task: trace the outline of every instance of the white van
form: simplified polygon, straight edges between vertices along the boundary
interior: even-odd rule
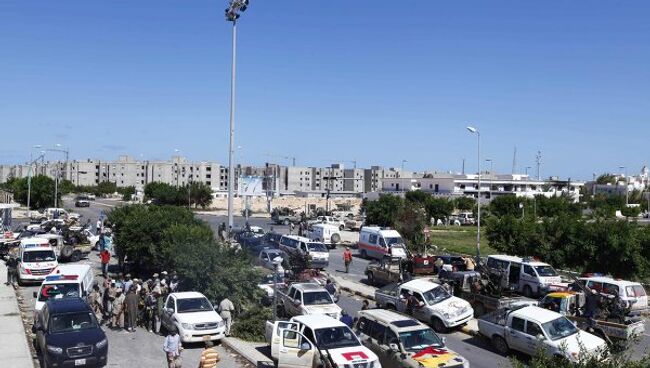
[[[369,258],[382,259],[386,255],[390,255],[394,257],[406,258],[407,256],[405,243],[398,231],[389,229],[383,229],[379,227],[372,227],[366,226],[361,229],[358,243],[358,247],[360,254],[363,258]]]
[[[600,293],[607,295],[613,295],[617,294],[620,298],[631,306],[631,311],[648,311],[648,298],[645,290],[641,283],[605,277],[597,276],[595,277],[582,277],[577,279],[591,289],[595,290]]]
[[[528,257],[524,258],[514,256],[502,255],[492,255],[488,257],[487,266],[491,271],[498,272],[505,272],[502,281],[502,286],[506,288],[511,288],[527,297],[540,296],[545,295],[549,290],[552,285],[561,285],[562,279],[553,267],[546,263],[538,261]]]
[[[47,239],[37,238],[27,238],[21,240],[18,259],[18,281],[20,285],[30,282],[40,282],[44,280],[46,276],[50,274],[58,265],[56,254],[54,250],[49,244]]]
[[[281,250],[288,254],[296,254],[306,256],[308,257],[308,265],[310,268],[323,269],[328,267],[329,263],[329,252],[327,248],[323,243],[312,241],[308,238],[292,235],[284,235],[280,240],[280,250]]]
[[[308,234],[309,239],[313,241],[321,242],[327,245],[330,249],[334,249],[337,243],[341,242],[341,235],[338,227],[333,225],[325,224],[313,224]]]
[[[34,310],[36,312],[40,311],[47,301],[54,298],[74,297],[78,297],[85,300],[91,291],[94,283],[94,275],[90,265],[61,265],[53,272],[45,278],[38,292],[34,292],[33,296],[36,298]]]

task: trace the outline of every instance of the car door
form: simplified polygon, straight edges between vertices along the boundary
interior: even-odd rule
[[[279,354],[281,339],[281,331],[286,329],[287,330],[291,330],[298,331],[298,325],[296,322],[282,321],[275,321],[277,322],[267,324],[267,329],[272,329],[271,331],[267,331],[265,335],[266,335],[268,339],[271,346],[271,356],[277,359]]]
[[[507,330],[508,335],[507,338],[508,343],[511,349],[526,353],[529,353],[528,345],[530,341],[529,342],[529,337],[525,332],[525,327],[526,321],[521,318],[513,316],[509,327]]]
[[[530,287],[533,292],[537,292],[538,286],[538,279],[536,274],[532,266],[528,265],[523,265],[523,269],[522,267],[520,277],[521,290],[523,291],[525,285],[531,286]]]
[[[41,312],[37,316],[38,321],[41,327],[40,329],[36,330],[36,341],[37,345],[41,352],[46,352],[46,342],[45,333],[48,328],[48,320],[47,316],[49,316],[47,306],[44,306]]]
[[[409,295],[407,289],[401,288],[398,294],[397,293],[396,307],[398,311],[403,313],[406,311],[407,301]]]
[[[304,335],[294,330],[284,329],[281,332],[281,337],[278,356],[278,368],[312,368],[316,351],[314,344],[307,339]]]
[[[528,350],[526,352],[531,355],[535,355],[539,349],[544,347],[545,336],[542,329],[540,325],[535,322],[531,321],[527,321],[526,326],[526,335],[528,335],[525,343]],[[538,338],[541,334],[542,339]]]
[[[172,296],[168,296],[164,308],[162,315],[161,321],[166,329],[171,329],[171,328],[174,324],[174,319],[173,315],[175,312],[175,301],[173,297]]]

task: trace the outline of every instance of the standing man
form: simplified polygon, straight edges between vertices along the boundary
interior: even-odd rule
[[[13,285],[17,282],[17,278],[18,270],[17,272],[18,261],[16,257],[14,257],[10,256],[6,263],[7,271],[7,280],[6,285]]]
[[[205,340],[205,349],[202,351],[199,364],[199,368],[216,368],[217,364],[220,360],[219,354],[213,347],[213,342],[210,340]]]
[[[352,254],[349,247],[347,246],[346,245],[346,250],[344,251],[343,256],[345,267],[345,273],[348,273],[349,271],[349,266],[352,261]]]
[[[182,362],[180,356],[182,350],[183,350],[177,328],[173,324],[164,340],[163,349],[166,354],[166,359],[168,364],[168,368],[182,368]]]
[[[101,219],[98,219],[96,224],[96,228],[95,235],[100,235],[101,237],[101,226],[102,224]]]
[[[220,315],[223,319],[225,323],[226,330],[225,332],[226,336],[230,336],[230,331],[232,323],[232,313],[235,309],[233,304],[228,298],[224,298],[219,305],[219,309]]]
[[[127,274],[125,278],[125,280],[123,284],[124,293],[128,295],[129,291],[133,285],[133,281],[131,279],[131,274]]]
[[[111,327],[121,329],[123,326],[123,316],[125,296],[123,294],[121,288],[116,288],[116,295],[113,301],[112,305],[112,320]]]
[[[100,289],[96,283],[88,296],[88,303],[93,311],[95,315],[97,320],[101,322],[103,320],[102,315],[101,300]]]
[[[135,328],[137,324],[138,303],[139,303],[138,295],[135,292],[135,287],[131,287],[127,293],[127,295],[125,298],[124,305],[126,313],[126,329],[131,332],[135,332]]]
[[[101,263],[102,269],[102,274],[105,279],[108,277],[108,267],[110,260],[111,256],[109,251],[107,249],[103,249],[100,254]]]

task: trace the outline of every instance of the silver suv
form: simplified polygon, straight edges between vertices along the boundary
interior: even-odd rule
[[[409,367],[419,368],[424,366],[450,368],[469,368],[470,364],[465,358],[446,348],[444,338],[440,338],[430,327],[412,318],[393,311],[377,309],[359,311],[359,318],[355,327],[355,332],[365,346],[378,355],[382,367],[387,368]]]

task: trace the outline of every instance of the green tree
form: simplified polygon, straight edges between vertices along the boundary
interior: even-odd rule
[[[122,200],[125,201],[130,201],[135,194],[136,190],[134,186],[129,186],[127,187],[119,188],[118,191],[122,196]]]
[[[405,197],[406,200],[415,203],[419,204],[423,206],[426,205],[427,201],[431,198],[431,195],[427,193],[420,190],[414,190],[406,192]]]
[[[61,180],[58,184],[58,191],[63,195],[75,192],[76,187],[75,186],[71,181],[67,180]]]
[[[386,195],[380,195],[378,199],[374,201],[364,201],[362,205],[366,215],[366,224],[379,226],[390,227],[394,226],[395,218],[397,213],[404,204],[404,200],[397,196],[388,194]]]
[[[436,198],[438,197],[430,197],[425,206],[427,215],[429,219],[433,218],[436,224],[439,219],[442,220],[448,218],[452,213],[454,209],[454,202],[446,198]]]
[[[397,211],[394,220],[394,227],[404,238],[411,250],[416,251],[421,251],[420,247],[423,245],[424,239],[424,235],[423,230],[427,223],[427,214],[423,205],[417,202],[406,201]]]
[[[476,201],[474,198],[466,196],[463,196],[455,198],[454,203],[455,208],[460,211],[466,212],[467,211],[472,211],[476,205]]]
[[[582,215],[582,206],[568,198],[563,196],[556,196],[548,197],[541,195],[536,195],[534,201],[534,210],[538,217],[553,217],[565,214],[578,217]],[[529,202],[526,207],[530,207]]]
[[[201,182],[194,182],[189,185],[191,203],[192,205],[199,206],[202,208],[208,207],[211,203],[213,198],[212,195],[212,188],[209,186]],[[187,185],[185,188],[187,189]]]
[[[621,214],[627,218],[631,218],[629,217],[635,218],[639,216],[641,212],[641,208],[638,206],[625,206],[621,208]]]
[[[53,179],[43,175],[38,175],[31,178],[31,182],[30,205],[31,209],[40,209],[54,206],[54,202],[55,184]],[[22,205],[27,206],[28,188],[28,178],[20,178],[11,181],[9,190],[13,192],[15,200]],[[58,195],[58,200],[60,204],[61,193],[59,190]]]
[[[616,184],[616,176],[612,174],[608,173],[604,173],[597,177],[596,182],[596,183],[601,185],[612,184],[612,185]]]

